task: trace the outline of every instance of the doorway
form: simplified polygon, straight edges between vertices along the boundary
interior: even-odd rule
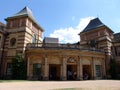
[[[83,65],[83,80],[87,80],[91,79],[91,72],[92,74],[91,70],[91,66],[89,65]]]
[[[67,65],[67,80],[76,80],[77,78],[77,66],[75,65]]]
[[[50,64],[49,67],[49,79],[52,80],[60,80],[60,73],[61,69],[60,71],[60,65],[52,64]]]

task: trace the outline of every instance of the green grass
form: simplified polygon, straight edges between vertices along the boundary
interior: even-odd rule
[[[97,87],[95,88],[69,88],[57,89],[52,89],[55,90],[120,90],[120,88],[115,88],[103,87]]]
[[[9,82],[24,82],[29,80],[0,80],[0,83]]]
[[[65,88],[61,89],[53,89],[56,90],[82,90],[84,89],[76,88]]]

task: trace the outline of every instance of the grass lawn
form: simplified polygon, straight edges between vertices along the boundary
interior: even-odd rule
[[[69,88],[57,89],[52,89],[55,90],[120,90],[120,88],[109,88],[103,87],[105,88],[101,87],[97,87],[95,88]]]
[[[29,81],[27,80],[0,80],[0,83],[7,82],[20,82]]]

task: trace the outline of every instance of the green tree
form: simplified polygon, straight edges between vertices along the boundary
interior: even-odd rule
[[[26,79],[26,63],[22,54],[18,54],[14,57],[16,58],[13,58],[12,63],[12,78],[15,79]]]
[[[116,79],[116,63],[114,59],[112,58],[111,57],[110,64],[110,70],[109,71],[111,75],[111,79]]]

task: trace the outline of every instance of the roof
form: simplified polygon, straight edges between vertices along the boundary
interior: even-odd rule
[[[23,9],[14,15],[7,18],[6,19],[6,20],[14,18],[27,16],[39,27],[42,31],[44,31],[39,25],[36,21],[31,10],[27,7],[24,7]]]
[[[0,23],[0,26],[4,26],[6,25],[1,22]]]
[[[119,33],[115,33],[114,36],[115,37],[120,37],[120,31]]]
[[[99,27],[105,26],[100,20],[99,18],[94,18],[96,19],[91,20],[89,23],[82,32],[90,31],[91,30],[95,29]]]
[[[43,43],[59,43],[59,39],[58,38],[46,37],[45,37],[43,41]]]

